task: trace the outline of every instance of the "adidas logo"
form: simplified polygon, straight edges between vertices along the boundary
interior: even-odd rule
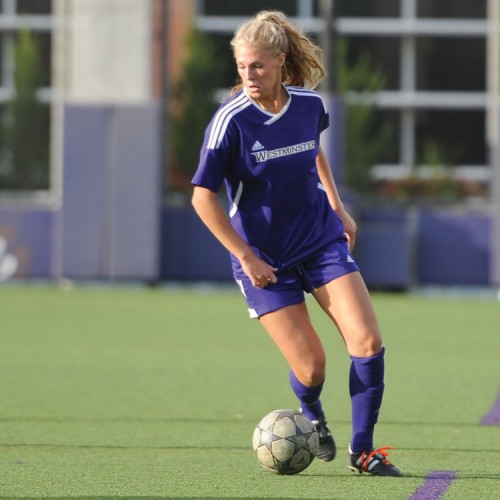
[[[252,151],[256,151],[264,149],[264,146],[258,141],[256,141],[252,147]]]

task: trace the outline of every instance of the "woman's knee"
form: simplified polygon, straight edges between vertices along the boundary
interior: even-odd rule
[[[347,343],[349,354],[354,356],[361,357],[366,357],[373,356],[377,354],[381,351],[383,343],[380,333],[378,332],[371,333],[351,339]]]
[[[295,374],[302,384],[306,386],[313,387],[319,385],[325,380],[326,360],[323,356],[320,358],[308,363],[302,363],[299,367],[291,368],[294,370]]]

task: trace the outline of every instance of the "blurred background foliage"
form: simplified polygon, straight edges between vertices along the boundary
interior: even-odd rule
[[[368,54],[361,54],[353,63],[349,63],[347,57],[348,45],[346,40],[340,39],[337,48],[337,72],[338,92],[344,99],[346,107],[346,123],[345,144],[346,150],[345,181],[349,187],[361,193],[367,193],[372,191],[374,187],[374,181],[371,175],[371,167],[379,161],[384,151],[389,148],[394,140],[394,132],[387,123],[379,126],[373,95],[384,87],[385,81],[384,73],[375,68]],[[349,100],[350,95],[354,96]]]
[[[43,85],[45,79],[44,72],[48,70],[42,66],[39,47],[37,41],[28,30],[19,31],[14,48],[14,75],[15,91],[3,111],[2,120],[0,128],[0,190],[23,191],[49,190],[49,165],[50,109],[48,104],[40,102],[37,96],[37,92]]]
[[[170,114],[170,124],[168,132],[169,156],[168,168],[166,177],[167,187],[182,193],[188,193],[191,189],[190,180],[198,165],[200,148],[203,142],[204,132],[211,118],[218,106],[215,95],[217,90],[221,87],[226,68],[224,63],[217,57],[212,40],[201,32],[193,28],[186,41],[187,51],[186,57],[182,64],[181,76],[171,89]]]
[[[167,181],[169,189],[183,193],[190,193],[190,180],[198,165],[200,147],[203,141],[203,134],[218,104],[216,95],[224,80],[226,71],[231,70],[216,55],[215,48],[210,38],[193,28],[187,40],[187,55],[182,65],[181,76],[172,88],[170,110],[170,149]],[[374,182],[370,174],[370,170],[394,139],[394,134],[388,125],[379,126],[372,94],[383,88],[385,80],[382,72],[374,68],[369,56],[365,54],[351,64],[347,61],[347,42],[341,39],[338,50],[338,77],[339,93],[344,97],[356,91],[357,98],[346,101],[347,110],[346,129],[346,151],[345,180],[350,187],[361,193],[366,193],[374,189]]]
[[[353,191],[365,196],[380,197],[402,202],[427,200],[457,201],[470,196],[485,196],[484,187],[474,183],[454,180],[449,170],[455,159],[445,147],[436,140],[427,140],[418,159],[418,165],[425,167],[425,175],[419,174],[417,165],[413,165],[413,172],[404,179],[386,179],[378,182],[372,174],[372,168],[397,147],[397,133],[388,121],[381,121],[373,97],[387,85],[385,71],[376,67],[369,52],[352,54],[347,39],[337,39],[337,91],[345,104],[345,161],[342,181]],[[15,91],[2,110],[0,128],[0,191],[33,191],[50,189],[50,106],[38,98],[38,91],[46,85],[48,68],[43,63],[40,53],[39,40],[27,30],[18,32],[14,47],[14,77]],[[200,148],[205,130],[221,100],[220,93],[228,84],[228,75],[237,76],[233,66],[228,67],[228,59],[218,55],[220,49],[209,35],[192,28],[186,40],[186,56],[181,65],[180,78],[171,85],[168,106],[169,119],[165,137],[168,159],[165,166],[163,191],[168,194],[182,194],[181,198],[188,196],[191,189],[190,180],[198,164]]]
[[[386,68],[375,63],[373,54],[356,46],[351,47],[351,39],[338,38],[336,50],[336,73],[337,91],[345,107],[345,151],[342,175],[337,181],[344,184],[352,191],[368,198],[398,202],[457,202],[469,197],[482,197],[486,195],[485,186],[477,182],[458,180],[452,176],[452,167],[461,160],[437,137],[423,138],[421,147],[409,174],[403,178],[390,178],[378,179],[373,174],[373,167],[378,164],[393,163],[400,145],[396,121],[387,119],[376,105],[376,94],[390,87],[388,80],[394,76],[386,75]],[[169,154],[166,172],[166,192],[188,195],[191,189],[190,180],[197,166],[204,132],[220,100],[217,95],[231,84],[229,75],[237,76],[233,65],[229,66],[227,54],[230,48],[226,39],[223,47],[225,56],[220,55],[222,49],[211,36],[192,29],[187,41],[187,55],[182,65],[181,77],[171,89],[169,136]]]

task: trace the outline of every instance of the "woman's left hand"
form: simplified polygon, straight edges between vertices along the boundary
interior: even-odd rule
[[[342,221],[344,225],[344,229],[345,233],[348,243],[349,251],[352,251],[355,245],[356,238],[357,226],[356,222],[344,208],[341,209],[343,210],[337,211],[337,214]]]

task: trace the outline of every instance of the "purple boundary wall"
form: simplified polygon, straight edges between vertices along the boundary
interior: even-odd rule
[[[112,106],[65,105],[63,200],[62,209],[34,206],[0,206],[0,267],[6,256],[13,256],[18,264],[17,277],[30,278],[123,279],[178,281],[232,281],[228,254],[202,224],[190,206],[176,208],[160,205],[160,109],[158,104]],[[359,225],[358,240],[354,253],[367,283],[371,288],[402,289],[425,284],[487,286],[490,281],[491,256],[490,243],[492,222],[489,214],[443,207],[410,211],[402,208],[353,210]],[[325,145],[333,150],[332,162],[337,178],[341,178],[342,156],[338,139],[343,118],[341,105],[333,99],[331,113],[336,119]]]
[[[63,275],[70,278],[139,279],[157,279],[159,270],[160,185],[160,108],[158,104],[141,105],[99,106],[67,105],[65,111],[64,167],[64,191],[62,213],[62,265]]]
[[[12,204],[3,206],[0,199],[0,281],[7,279],[6,262],[17,261],[16,278],[134,279],[143,280],[157,280],[159,271],[160,227],[161,210],[160,153],[161,110],[158,103],[119,105],[82,105],[66,104],[65,109],[63,188],[62,206],[58,208]]]
[[[164,208],[162,215],[162,236],[161,279],[169,281],[233,281],[232,277],[229,254],[201,222],[190,208]]]
[[[491,259],[490,255],[491,217],[486,214],[448,209],[421,211],[419,215],[418,237],[416,245],[418,283],[424,285],[428,284],[451,285],[465,285],[484,286],[489,284]]]
[[[456,212],[440,209],[412,214],[402,209],[364,211],[358,215],[359,232],[355,255],[368,286],[379,289],[407,289],[414,285],[428,284],[489,286],[489,234],[491,222],[487,214]],[[164,207],[162,215],[162,238],[161,279],[179,281],[208,280],[221,281],[232,280],[227,253],[197,218],[191,208],[174,208]]]
[[[45,278],[53,275],[53,243],[54,215],[53,210],[35,207],[4,207],[0,206],[0,236],[6,244],[3,255],[0,255],[0,262],[5,255],[13,256],[19,265],[15,276],[19,278]]]
[[[407,289],[414,284],[413,253],[414,228],[410,223],[410,217],[407,211],[394,209],[392,210],[380,210],[362,211],[358,214],[354,214],[357,220],[358,230],[356,245],[353,253],[366,283],[372,288],[403,290]]]
[[[419,213],[417,221],[416,234],[412,236],[406,213],[374,212],[358,217],[359,232],[355,255],[368,285],[373,288],[386,289],[405,289],[414,284],[423,285],[430,284],[460,286],[488,286],[490,261],[489,238],[491,227],[490,216],[483,214],[433,210]],[[160,229],[157,243],[160,261],[159,278],[165,281],[232,281],[228,254],[202,224],[190,207],[182,208],[163,207],[160,216]],[[6,242],[5,253],[15,256],[19,264],[17,278],[57,278],[54,261],[57,250],[55,244],[56,218],[58,213],[49,208],[29,207],[4,207],[0,206],[0,236]],[[143,275],[135,270],[128,273],[126,262],[121,269],[125,275],[129,274],[133,279],[149,279],[151,274]],[[140,252],[141,238],[133,234],[129,236],[132,244],[130,252]],[[83,274],[81,278],[107,278],[106,273],[100,274],[93,271],[87,275]],[[90,252],[85,258],[89,259],[94,255]],[[75,235],[80,226],[75,225]]]
[[[488,286],[490,261],[489,240],[491,221],[487,215],[436,211],[419,213],[416,235],[412,236],[405,213],[374,212],[359,218],[359,232],[355,255],[367,283],[371,288],[388,289],[405,289],[415,285]],[[166,281],[232,281],[228,254],[202,224],[190,208],[176,208],[164,207],[161,212],[157,251],[160,255],[159,279]],[[54,261],[57,250],[55,245],[56,219],[58,213],[49,208],[29,207],[4,207],[0,206],[0,236],[6,243],[4,253],[15,256],[19,265],[16,278],[57,278]],[[142,273],[132,266],[129,272],[125,261],[120,269],[124,276],[134,279],[150,279],[154,272]],[[130,257],[139,252],[142,244],[141,238],[132,233],[126,235],[130,240]],[[75,247],[80,241],[76,238],[70,249],[74,252],[73,259],[82,252],[86,259],[92,259],[95,253],[88,252],[83,241],[77,253]],[[101,274],[93,269],[76,277],[108,279],[105,268]],[[85,220],[75,225],[74,236],[85,227]],[[89,224],[90,232],[97,229]],[[92,261],[99,266],[99,258]]]

